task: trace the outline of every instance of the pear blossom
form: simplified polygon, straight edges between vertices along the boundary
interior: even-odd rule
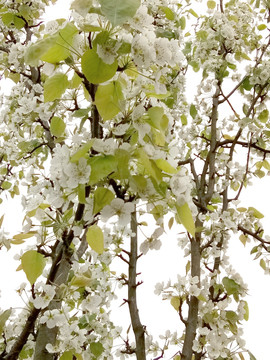
[[[120,226],[124,226],[130,223],[131,218],[131,214],[134,210],[134,206],[132,203],[126,202],[123,199],[117,198],[111,201],[110,205],[107,205],[102,209],[101,214],[101,220],[106,221],[113,216],[116,215],[118,216],[118,223]]]

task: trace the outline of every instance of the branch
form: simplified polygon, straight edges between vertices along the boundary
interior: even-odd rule
[[[188,306],[189,306],[188,317],[186,321],[186,330],[181,360],[192,360],[193,350],[192,350],[194,338],[195,340],[198,318],[199,305],[199,301],[196,296],[191,296]],[[193,277],[197,276],[200,280],[200,259],[201,261],[200,251],[201,233],[195,233],[195,238],[191,238],[191,276]],[[197,228],[202,227],[202,223],[197,216],[195,227]]]
[[[135,337],[136,343],[136,356],[137,360],[146,360],[145,345],[145,332],[144,327],[141,323],[138,309],[137,304],[136,291],[137,287],[136,278],[137,273],[136,269],[137,263],[137,251],[138,243],[136,212],[136,208],[131,215],[131,228],[132,234],[130,240],[130,255],[129,268],[128,291],[128,303],[132,326]]]
[[[251,236],[260,242],[265,250],[269,251],[267,246],[265,245],[270,245],[270,241],[267,241],[263,239],[263,238],[259,236],[257,232],[253,232],[247,229],[240,225],[238,225],[238,230],[243,232],[243,233]]]
[[[215,152],[217,140],[217,131],[218,109],[219,103],[218,98],[220,94],[220,90],[219,86],[218,86],[214,95],[213,96],[213,101],[211,117],[210,116],[211,122],[211,134],[210,147],[203,169],[201,177],[201,181],[199,195],[199,201],[203,200],[203,203],[207,204],[212,197],[214,189],[215,181]],[[205,195],[206,179],[207,172],[209,177],[208,180],[208,187]]]

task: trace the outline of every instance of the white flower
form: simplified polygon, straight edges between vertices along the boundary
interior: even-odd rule
[[[161,38],[155,38],[155,45],[154,43],[156,54],[156,63],[161,66],[163,66],[167,63],[170,63],[172,57],[172,53],[170,50],[170,41],[166,38],[159,37]]]
[[[149,251],[147,250],[151,250],[156,249],[154,250],[159,250],[162,244],[160,240],[158,239],[149,238],[143,242],[140,246],[140,250],[144,255]]]
[[[109,219],[115,215],[117,215],[119,219],[117,223],[121,226],[125,226],[130,222],[131,218],[131,214],[134,210],[134,204],[129,202],[125,203],[124,200],[123,200],[119,198],[115,198],[117,199],[113,199],[110,205],[106,205],[101,212],[101,217],[104,222],[105,219],[105,221]]]
[[[107,155],[113,155],[115,150],[117,149],[118,145],[116,140],[112,138],[108,138],[110,139],[103,140],[99,139],[95,139],[93,146],[92,146],[95,151],[103,153]]]
[[[147,6],[143,5],[139,7],[135,15],[129,21],[131,27],[141,32],[142,30],[142,28],[152,28],[153,18],[153,17],[148,14],[148,10]]]
[[[77,187],[80,184],[86,184],[89,180],[89,178],[91,170],[90,165],[87,164],[87,160],[84,158],[80,158],[78,164],[70,163],[63,169],[65,174],[68,176],[67,183],[68,187],[73,188]]]
[[[44,284],[40,282],[36,284],[35,289],[36,293],[35,294],[35,298],[31,300],[35,308],[39,309],[43,309],[48,306],[50,302],[53,298],[55,294],[55,290],[53,286],[45,284]]]
[[[155,285],[155,289],[154,292],[156,295],[160,295],[161,293],[164,289],[164,282],[160,282],[162,283],[158,283]]]
[[[52,310],[48,310],[44,312],[40,319],[40,323],[42,324],[46,323],[46,324],[48,328],[52,328],[56,326],[60,326],[66,323],[66,318],[64,314],[59,310],[58,309],[54,309]]]
[[[190,177],[185,175],[181,170],[180,172],[172,176],[170,183],[171,189],[174,195],[178,197],[179,195],[183,195],[187,192],[190,191],[191,185],[191,181]]]
[[[102,298],[98,295],[94,295],[92,294],[88,296],[87,297],[86,299],[82,301],[82,310],[92,312],[97,312],[100,305],[102,301]]]

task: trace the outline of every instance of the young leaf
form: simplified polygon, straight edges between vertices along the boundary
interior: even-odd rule
[[[249,211],[252,213],[255,218],[261,219],[265,216],[263,214],[258,211],[258,210],[253,207],[249,207],[248,210]]]
[[[169,174],[174,174],[178,172],[173,166],[168,163],[169,162],[163,159],[158,159],[156,160],[155,161],[155,162],[159,169],[160,169],[165,172]]]
[[[86,157],[88,153],[94,142],[94,140],[93,139],[88,142],[80,147],[79,150],[78,150],[71,156],[70,161],[71,163],[75,163],[79,161],[80,159],[81,158]]]
[[[265,269],[266,271],[266,263],[264,259],[261,259],[260,261],[260,265],[264,271]]]
[[[101,6],[101,10],[102,12],[107,18],[111,23],[113,27],[118,26],[116,25],[121,25],[134,16],[142,1],[138,0],[124,0],[126,1],[118,0],[99,0],[99,2]]]
[[[21,264],[22,268],[25,273],[27,278],[31,285],[33,285],[38,277],[42,274],[44,268],[46,263],[46,261],[43,255],[34,250],[30,250],[26,252],[21,256]]]
[[[247,322],[249,318],[249,310],[248,303],[245,301],[244,300],[245,305],[244,303],[244,309],[245,311],[244,318]]]
[[[67,76],[67,75],[60,73],[59,73],[47,79],[44,84],[44,101],[46,102],[53,101],[60,98],[68,87],[69,83]]]
[[[162,174],[160,170],[152,159],[151,161],[148,156],[142,148],[141,148],[137,150],[137,153],[140,166],[141,166],[145,173],[154,178],[155,181],[159,184],[162,180]]]
[[[222,282],[229,296],[230,295],[238,294],[240,289],[240,285],[235,282],[234,280],[227,277],[224,277],[222,280]]]
[[[103,345],[99,342],[92,342],[90,345],[90,349],[92,353],[96,358],[101,357],[99,356],[103,353],[104,349]]]
[[[59,137],[63,135],[65,131],[66,126],[64,121],[59,117],[55,116],[51,119],[50,128],[51,134],[54,136]]]
[[[98,156],[91,158],[90,159],[91,172],[90,177],[90,185],[92,185],[96,183],[100,180],[112,173],[117,169],[117,161],[114,156],[110,155],[106,156]]]
[[[212,0],[208,0],[210,1],[207,1],[207,7],[210,9],[215,9],[216,5],[216,2]]]
[[[194,120],[197,114],[197,110],[194,104],[191,104],[190,109],[190,115],[191,115]]]
[[[0,334],[2,334],[3,330],[4,327],[6,322],[10,316],[12,312],[12,309],[8,309],[4,311],[0,314]]]
[[[51,46],[49,48],[45,53],[41,55],[40,59],[43,61],[50,63],[57,63],[68,58],[70,56],[70,52],[69,48],[71,47],[73,43],[73,39],[76,33],[78,33],[78,29],[71,23],[67,23],[67,25],[62,29],[53,37],[55,43]]]
[[[187,203],[184,203],[186,204],[179,206],[180,205],[176,205],[177,213],[180,220],[183,225],[190,234],[194,237],[195,235],[195,224],[192,215],[191,211]]]
[[[266,24],[259,24],[257,27],[258,30],[261,31],[267,28]]]
[[[127,179],[130,177],[129,164],[130,157],[131,157],[129,152],[125,150],[121,149],[116,149],[115,154],[118,164],[117,165],[117,177],[121,179]]]
[[[111,64],[105,64],[102,60],[97,54],[94,49],[89,49],[91,50],[86,51],[82,57],[81,62],[82,70],[87,79],[90,83],[97,84],[107,81],[112,78],[115,74],[117,70],[118,64],[117,59]]]
[[[75,0],[73,1],[72,1],[70,9],[73,9],[82,16],[86,16],[84,15],[87,14],[90,9],[92,5],[92,0]]]
[[[0,219],[0,229],[2,226],[5,214],[3,214]]]
[[[78,197],[79,203],[84,204],[86,203],[85,190],[85,184],[79,184],[78,187]]]
[[[88,243],[92,249],[93,250],[99,254],[102,254],[104,251],[104,239],[102,230],[97,225],[93,225],[89,227],[86,234],[86,239]]]
[[[257,360],[253,354],[249,351],[248,350],[249,357],[250,355],[250,360]]]
[[[101,187],[98,187],[95,192],[94,195],[94,203],[93,214],[97,214],[98,213],[107,205],[109,205],[114,198],[115,197],[113,193],[109,189]]]
[[[59,360],[73,360],[73,352],[71,351],[65,351],[61,356]]]
[[[70,286],[76,287],[78,288],[88,286],[90,286],[91,282],[91,278],[87,276],[83,275],[78,275],[73,277],[70,283]]]
[[[16,240],[22,240],[27,239],[33,237],[36,233],[35,231],[31,231],[27,233],[21,233],[13,236],[13,239]]]
[[[266,123],[269,117],[269,113],[268,109],[264,109],[259,115],[258,118],[261,122]]]
[[[111,119],[121,111],[120,102],[123,98],[123,95],[121,85],[119,81],[113,81],[106,85],[99,85],[95,97],[95,103],[97,107],[99,113],[103,119],[103,120],[107,120]]]
[[[171,304],[177,312],[179,312],[180,302],[180,298],[176,296],[173,296],[170,301]]]
[[[169,120],[168,119],[166,115],[164,113],[164,109],[160,107],[151,107],[147,112],[149,116],[149,121],[148,121],[152,127],[159,130],[164,133],[167,129]]]

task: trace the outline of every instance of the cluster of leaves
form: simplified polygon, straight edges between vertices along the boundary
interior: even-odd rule
[[[21,249],[19,270],[23,270],[30,284],[18,290],[28,294],[27,307],[21,314],[8,309],[0,313],[1,359],[104,359],[136,357],[142,360],[148,355],[162,358],[167,350],[175,360],[210,359],[244,359],[244,353],[254,360],[254,356],[245,349],[242,338],[241,320],[248,320],[248,304],[243,298],[248,290],[242,279],[231,267],[227,259],[227,249],[232,233],[240,232],[240,241],[245,245],[252,238],[256,243],[251,252],[256,254],[262,268],[269,273],[269,240],[264,234],[260,220],[263,216],[257,209],[238,207],[240,194],[253,176],[261,178],[269,171],[270,131],[269,112],[267,108],[270,71],[268,25],[270,9],[267,1],[208,1],[200,6],[200,15],[191,8],[191,1],[135,0],[74,0],[71,4],[71,18],[44,23],[41,18],[46,6],[57,1],[38,0],[32,1],[0,1],[1,37],[0,51],[2,76],[13,83],[10,93],[4,96],[0,140],[0,186],[3,196],[19,196],[21,187],[27,187],[22,199],[25,215],[22,232],[10,238],[3,230],[0,245],[9,248],[16,245]],[[188,257],[185,277],[178,276],[178,283],[158,284],[156,292],[169,300],[177,312],[184,329],[182,334],[166,334],[164,346],[154,342],[141,323],[136,302],[138,246],[145,255],[149,249],[160,249],[160,235],[175,223],[187,235],[178,241]],[[110,304],[115,295],[111,283],[115,280],[129,288],[127,302],[135,340],[131,343],[109,319]],[[146,212],[152,215],[156,230],[141,242],[136,229],[147,225],[144,219]],[[198,86],[195,100],[185,99],[185,79],[195,74]],[[118,275],[109,268],[115,257],[121,258],[128,267],[128,274]],[[125,340],[115,351],[114,344],[119,339]],[[167,226],[164,219],[169,212],[171,216]]]

